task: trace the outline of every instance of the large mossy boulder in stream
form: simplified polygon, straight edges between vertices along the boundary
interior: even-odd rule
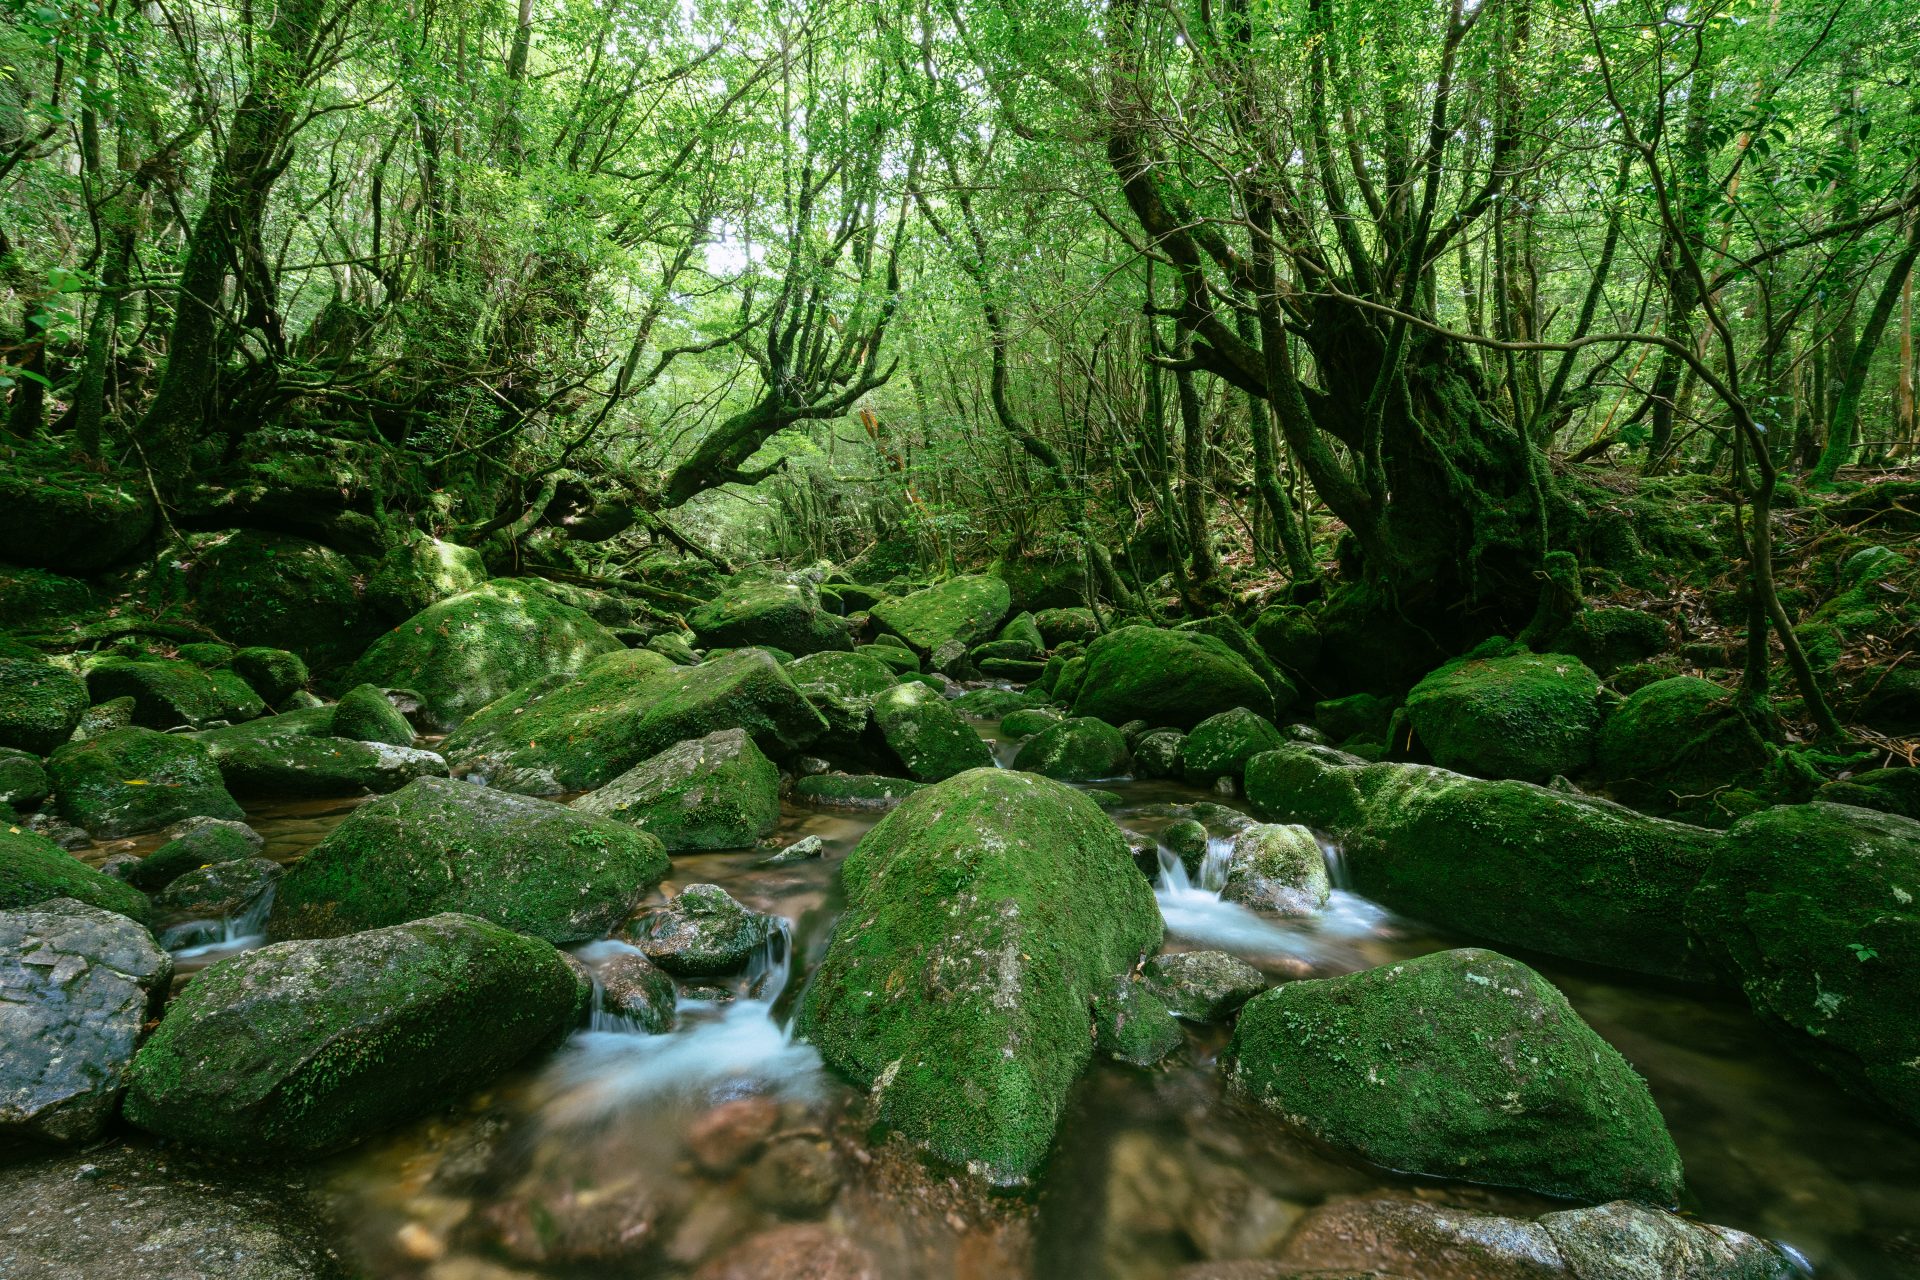
[[[353,659],[380,629],[364,602],[363,576],[344,555],[320,543],[283,534],[243,529],[204,549],[194,563],[188,579],[195,614],[220,635],[241,645],[278,648],[294,652],[311,666],[330,669]]]
[[[1119,730],[1101,720],[1089,718],[1071,718],[1047,725],[1022,745],[1013,763],[1014,768],[1065,781],[1084,782],[1124,775],[1130,767],[1130,752]]]
[[[345,737],[290,734],[283,736],[229,735],[215,729],[204,737],[218,764],[224,783],[233,795],[251,798],[314,798],[395,792],[419,777],[448,777],[448,765],[443,756],[428,750],[382,742],[353,740]]]
[[[89,574],[123,561],[146,537],[153,524],[155,508],[145,479],[107,477],[71,465],[65,458],[49,453],[30,455],[15,453],[13,462],[0,464],[0,560],[78,575]]]
[[[1509,780],[1480,780],[1424,765],[1367,762],[1324,747],[1292,744],[1254,757],[1245,775],[1248,800],[1262,818],[1311,826],[1338,840],[1354,889],[1398,911],[1499,943],[1650,974],[1694,979],[1709,976],[1704,961],[1693,948],[1682,918],[1688,898],[1722,841],[1719,832],[1648,816],[1599,799]]]
[[[1677,1201],[1684,1185],[1679,1156],[1645,1084],[1622,1057],[1579,1018],[1558,990],[1524,964],[1493,952],[1461,948],[1340,977],[1287,983],[1254,998],[1241,1010],[1232,1045],[1234,1087],[1318,1138],[1392,1169],[1490,1183],[1590,1201],[1624,1198],[1664,1205]]]
[[[930,657],[955,644],[964,650],[992,636],[1009,611],[1011,598],[1007,585],[999,577],[967,574],[904,596],[883,601],[871,609],[872,620],[882,632],[900,637],[921,657]]]
[[[48,758],[48,776],[55,789],[61,815],[97,839],[110,839],[153,831],[184,818],[199,816],[227,819],[241,819],[243,812],[226,788],[218,764],[205,746],[185,735],[168,734],[130,726],[63,747]]]
[[[0,911],[29,908],[57,899],[69,899],[144,921],[150,916],[150,904],[142,893],[122,881],[99,872],[40,834],[0,822]]]
[[[1188,781],[1204,786],[1223,776],[1241,780],[1248,761],[1261,752],[1281,746],[1284,740],[1277,728],[1264,716],[1243,708],[1235,708],[1209,717],[1181,740],[1179,757],[1182,772]]]
[[[425,919],[339,938],[282,943],[232,957],[205,970],[174,1003],[133,1062],[125,1113],[135,1125],[193,1147],[244,1157],[307,1157],[333,1151],[448,1102],[514,1064],[576,1020],[586,991],[556,947],[470,916],[440,913]]]
[[[534,585],[506,578],[436,603],[376,640],[349,670],[344,683],[406,688],[421,694],[424,726],[436,730],[450,729],[482,706],[543,676],[578,673],[593,657],[623,648],[612,632],[582,612],[560,603]]]
[[[853,645],[845,622],[822,609],[817,588],[808,581],[777,581],[743,576],[726,585],[714,599],[693,610],[686,618],[702,646],[721,648],[771,646],[797,656],[829,651],[851,651]]]
[[[784,670],[807,700],[825,717],[831,735],[842,743],[855,741],[867,727],[874,701],[897,684],[897,675],[887,663],[863,653],[820,652],[798,658]],[[910,651],[896,649],[892,652],[905,653]]]
[[[1726,973],[1739,982],[1757,1015],[1786,1034],[1796,1048],[1842,1085],[1879,1103],[1908,1123],[1920,1126],[1920,908],[1920,822],[1851,806],[1817,802],[1766,809],[1734,824],[1691,898],[1688,921]]]
[[[634,828],[550,802],[439,778],[421,778],[398,791],[357,808],[294,866],[278,887],[267,928],[274,939],[332,936],[407,922],[450,910],[466,913],[560,944],[605,936],[667,874],[670,863],[658,840]]]
[[[1567,655],[1539,655],[1523,651],[1491,657],[1458,659],[1429,674],[1408,693],[1405,706],[1409,721],[1434,760],[1443,768],[1486,778],[1513,778],[1536,783],[1583,769],[1591,760],[1600,719],[1598,677],[1580,661]]]
[[[1017,771],[978,768],[913,794],[869,832],[841,867],[848,903],[804,1000],[800,1026],[828,1063],[874,1093],[880,1120],[943,1161],[966,1167],[998,1184],[1032,1178],[1046,1155],[1068,1091],[1094,1051],[1093,1005],[1162,940],[1162,920],[1147,882],[1136,869],[1119,829],[1092,801],[1064,784]]]
[[[343,694],[334,708],[333,735],[358,741],[412,747],[416,737],[411,726],[384,691],[375,685],[361,684]]]
[[[1175,631],[1135,625],[1112,631],[1087,646],[1084,671],[1075,684],[1071,705],[1075,716],[1092,716],[1117,725],[1141,718],[1152,724],[1190,730],[1212,715],[1241,706],[1263,715],[1272,715],[1273,695],[1265,682],[1245,660],[1216,637],[1197,631]],[[1055,689],[1065,700],[1064,677]]]
[[[992,751],[980,734],[949,706],[945,699],[924,685],[909,683],[896,686],[875,700],[873,710],[875,734],[900,761],[908,776],[919,782],[937,782],[968,770],[993,764]]]
[[[776,827],[780,815],[780,772],[742,729],[728,729],[676,744],[572,803],[574,809],[631,824],[659,839],[669,853],[746,847]]]
[[[0,746],[45,755],[67,742],[89,707],[90,698],[86,684],[72,673],[31,658],[0,657]]]
[[[1751,722],[1741,713],[1725,690],[1705,679],[1681,676],[1660,680],[1640,688],[1609,717],[1598,742],[1598,763],[1612,793],[1632,804],[1663,811],[1700,805],[1715,793],[1748,777],[1768,763],[1768,749]]]
[[[441,745],[457,776],[482,776],[492,785],[517,792],[546,795],[598,787],[676,743],[725,729],[742,729],[766,751],[786,756],[824,732],[828,724],[794,685],[786,670],[765,650],[743,649],[685,668],[650,650],[625,650],[596,658],[575,678],[550,677],[517,690],[480,711]]]

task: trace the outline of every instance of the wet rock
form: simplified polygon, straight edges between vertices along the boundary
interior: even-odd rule
[[[1100,1050],[1116,1060],[1140,1067],[1152,1066],[1184,1044],[1184,1035],[1170,1011],[1151,986],[1128,975],[1117,980],[1109,990],[1095,998],[1094,1013],[1097,1043]]]
[[[237,730],[214,730],[201,737],[217,763],[228,790],[237,795],[251,797],[321,797],[395,792],[419,777],[446,778],[449,769],[445,758],[433,751],[383,742],[294,734],[271,736],[246,734],[240,725]]]
[[[948,704],[959,714],[990,720],[1001,720],[1015,712],[1028,709],[1045,708],[1045,699],[1026,692],[996,688],[979,688],[968,690],[951,699]]]
[[[243,645],[276,648],[298,653],[309,665],[330,668],[353,658],[382,627],[365,605],[362,575],[353,563],[333,548],[305,538],[244,528],[207,548],[195,561],[189,579],[193,610],[218,633]]]
[[[1189,782],[1206,785],[1221,777],[1240,778],[1248,760],[1258,753],[1278,747],[1283,741],[1279,732],[1265,717],[1243,708],[1235,708],[1210,717],[1200,723],[1180,744],[1180,770]]]
[[[264,840],[245,823],[223,820],[201,819],[191,826],[183,826],[180,834],[138,861],[125,879],[135,887],[149,893],[161,890],[182,874],[218,863],[244,860],[255,857],[264,846]]]
[[[1285,916],[1314,915],[1326,906],[1331,890],[1324,854],[1310,830],[1295,824],[1263,824],[1247,828],[1236,837],[1221,896],[1227,900]]]
[[[1418,1201],[1377,1199],[1340,1202],[1313,1211],[1300,1224],[1281,1251],[1280,1261],[1298,1269],[1375,1272],[1431,1280],[1568,1280],[1568,1272],[1548,1230],[1531,1221],[1438,1206]]]
[[[880,663],[888,668],[896,677],[920,673],[922,664],[919,656],[902,643],[889,645],[877,643],[857,646],[854,652],[858,655]]]
[[[676,1021],[676,993],[672,980],[641,952],[623,951],[602,962],[596,975],[601,984],[600,1007],[605,1013],[629,1022],[652,1034],[662,1034],[672,1029]]]
[[[1790,1044],[1846,1088],[1876,1101],[1912,1124],[1920,1121],[1920,974],[1920,822],[1876,811],[1819,802],[1766,809],[1734,824],[1688,903],[1688,922],[1725,972],[1737,980],[1761,1020],[1786,1033]]]
[[[726,1101],[697,1117],[689,1127],[685,1139],[687,1149],[702,1170],[717,1177],[728,1174],[755,1154],[772,1135],[780,1120],[780,1105],[770,1098],[748,1097]]]
[[[940,1157],[1002,1184],[1026,1180],[1044,1159],[1068,1090],[1092,1054],[1091,1002],[1160,943],[1163,926],[1150,889],[1136,870],[1115,824],[1090,801],[1062,783],[1015,771],[979,768],[917,793],[871,830],[841,866],[848,903],[803,1002],[799,1025],[829,1065],[872,1090],[879,1120]]]
[[[1693,677],[1672,677],[1643,686],[1609,717],[1599,739],[1597,760],[1612,792],[1625,801],[1661,811],[1674,810],[1744,779],[1765,765],[1769,756],[1764,742],[1724,690],[1708,681]]]
[[[278,944],[231,957],[201,973],[171,1005],[159,1028],[136,1055],[124,1109],[133,1124],[187,1144],[242,1156],[309,1156],[335,1150],[447,1101],[512,1065],[575,1020],[583,991],[555,947],[468,916],[447,914],[345,937]]]
[[[299,655],[283,649],[264,646],[251,646],[238,650],[232,661],[232,668],[270,707],[282,707],[295,694],[303,690],[309,679],[309,668]]]
[[[8,748],[0,748],[0,809],[10,808],[19,809],[31,808],[45,799],[50,792],[50,785],[42,761],[33,754]]]
[[[93,843],[92,837],[83,829],[59,817],[57,813],[43,809],[28,816],[19,825],[25,830],[51,841],[63,850],[78,851],[89,849]]]
[[[1136,775],[1142,778],[1170,778],[1179,776],[1183,767],[1183,758],[1186,735],[1174,729],[1157,729],[1142,735],[1133,751],[1133,762]]]
[[[119,1280],[344,1280],[348,1273],[330,1251],[317,1213],[293,1180],[257,1168],[239,1176],[222,1168],[202,1167],[185,1152],[112,1147],[79,1155],[0,1168],[0,1204],[7,1207],[7,1228],[0,1231],[0,1275],[26,1280],[94,1280],[107,1273]]]
[[[792,1218],[807,1218],[822,1215],[837,1197],[844,1177],[841,1158],[829,1139],[819,1133],[788,1133],[773,1139],[747,1172],[746,1187],[749,1195],[758,1203],[780,1215]]]
[[[0,746],[44,756],[68,741],[88,708],[90,699],[86,684],[72,673],[31,658],[0,657]]]
[[[762,860],[760,866],[783,866],[806,861],[823,856],[825,851],[824,841],[817,835],[809,835],[796,840],[774,854]]]
[[[903,684],[878,697],[873,706],[874,726],[881,741],[900,761],[909,777],[921,782],[937,782],[970,769],[992,765],[991,750],[977,732],[937,694],[920,684]]]
[[[773,581],[742,576],[729,583],[715,598],[693,610],[686,618],[703,646],[722,648],[772,646],[797,656],[829,651],[851,651],[852,644],[844,621],[822,610],[817,587],[807,580]]]
[[[632,825],[657,837],[669,853],[746,847],[778,825],[780,773],[742,729],[723,730],[671,747],[572,803],[574,809]]]
[[[658,841],[641,831],[553,803],[438,778],[421,778],[397,792],[359,806],[303,858],[281,882],[267,926],[274,938],[330,936],[414,920],[446,911],[461,911],[552,942],[582,941],[608,934],[666,874],[670,862]]]
[[[414,744],[415,736],[411,725],[395,707],[384,691],[375,685],[361,683],[342,695],[334,710],[332,734],[339,738],[411,748]]]
[[[451,728],[480,707],[542,676],[577,672],[596,656],[621,650],[619,639],[585,613],[561,604],[532,584],[505,578],[441,601],[413,616],[374,642],[347,673],[347,682],[413,689],[423,697],[422,724],[435,731]]]
[[[1483,777],[1542,782],[1553,775],[1579,771],[1592,759],[1600,717],[1598,677],[1577,659],[1564,655],[1538,655],[1521,650],[1500,656],[1458,659],[1427,675],[1406,697],[1407,718],[1437,764],[1447,769]]]
[[[28,909],[0,911],[0,1099],[0,1144],[24,1138],[73,1143],[98,1136],[112,1115],[125,1082],[142,1023],[172,978],[172,962],[143,926],[123,915],[68,898],[56,898]]]
[[[130,698],[118,698],[90,706],[82,716],[80,722],[72,732],[71,741],[82,741],[118,729],[133,726],[134,699]]]
[[[628,936],[653,963],[675,976],[704,977],[739,972],[770,937],[772,918],[747,909],[716,885],[706,884],[687,885],[666,907],[653,911],[629,927]]]
[[[795,1224],[756,1234],[700,1268],[694,1280],[766,1280],[770,1276],[784,1280],[880,1280],[881,1272],[868,1251],[824,1225]]]
[[[1027,737],[1037,734],[1062,721],[1062,717],[1058,711],[1050,708],[1027,708],[1013,711],[1001,719],[1000,726],[1002,733],[1011,737]]]
[[[568,1180],[542,1180],[488,1207],[483,1220],[498,1248],[515,1261],[538,1266],[627,1268],[657,1245],[675,1222],[683,1195],[650,1179],[644,1172],[612,1180],[600,1179],[578,1185]]]
[[[99,840],[152,831],[189,816],[206,816],[237,820],[244,814],[224,786],[217,764],[204,746],[190,738],[136,727],[114,731],[60,748],[49,758],[48,773],[56,791],[61,814]]]
[[[1578,1280],[1791,1280],[1802,1273],[1769,1242],[1730,1228],[1692,1221],[1648,1206],[1619,1202],[1545,1215],[1537,1221],[1557,1247],[1569,1273]]]
[[[239,918],[265,899],[284,872],[280,864],[261,858],[245,858],[222,862],[188,871],[174,879],[154,899],[155,910],[171,920]]]
[[[1122,827],[1121,833],[1136,866],[1149,881],[1156,881],[1159,875],[1159,862],[1158,843],[1150,836]]]
[[[1223,951],[1202,951],[1159,956],[1149,961],[1144,972],[1148,983],[1174,1016],[1200,1022],[1226,1022],[1248,1001],[1265,990],[1269,984],[1260,971]]]
[[[801,693],[825,716],[832,738],[842,743],[855,743],[868,726],[874,701],[896,685],[896,672],[886,663],[862,653],[822,653],[801,657],[787,667],[787,673]]]
[[[1197,632],[1130,626],[1106,634],[1088,646],[1084,670],[1071,703],[1075,716],[1092,716],[1117,724],[1137,717],[1175,728],[1190,729],[1216,713],[1243,706],[1264,713],[1272,712],[1273,696],[1267,685],[1245,660],[1217,638]],[[1055,685],[1064,702],[1067,691]]]
[[[1672,1204],[1683,1188],[1679,1157],[1644,1083],[1621,1056],[1579,1019],[1559,992],[1525,965],[1488,951],[1461,948],[1336,978],[1286,983],[1247,1003],[1234,1034],[1232,1081],[1238,1089],[1315,1135],[1391,1168],[1473,1180],[1592,1200],[1628,1197]]]
[[[793,795],[797,802],[823,808],[865,811],[890,809],[921,788],[924,784],[885,775],[853,775],[834,773],[799,778],[794,784]]]
[[[1161,834],[1161,841],[1180,861],[1191,881],[1198,881],[1208,853],[1210,837],[1205,825],[1192,818],[1182,818],[1169,825]]]
[[[875,624],[885,632],[898,636],[923,658],[934,657],[944,646],[959,645],[962,652],[990,636],[1009,610],[1011,597],[1005,583],[994,576],[973,575],[957,577],[912,594],[880,602],[870,611]],[[935,670],[943,665],[936,661]]]
[[[1124,740],[1116,728],[1098,719],[1075,717],[1047,727],[1022,746],[1013,763],[1014,768],[1066,781],[1090,781],[1125,774],[1130,766],[1130,756]]]

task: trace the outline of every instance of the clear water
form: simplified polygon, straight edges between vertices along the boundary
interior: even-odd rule
[[[1227,1033],[1190,1027],[1186,1047],[1152,1071],[1096,1065],[1076,1089],[1045,1176],[1031,1196],[989,1196],[938,1172],[868,1128],[861,1099],[790,1032],[792,1009],[840,911],[835,867],[878,817],[788,810],[773,843],[820,834],[828,856],[792,866],[759,867],[764,850],[681,856],[663,893],[708,881],[787,924],[746,977],[681,1002],[674,1031],[653,1037],[607,1017],[480,1093],[323,1164],[313,1175],[343,1226],[341,1248],[371,1275],[442,1280],[687,1275],[754,1232],[814,1216],[868,1249],[886,1280],[1159,1279],[1196,1260],[1261,1256],[1309,1209],[1331,1198],[1384,1193],[1443,1196],[1451,1204],[1532,1215],[1562,1206],[1535,1196],[1401,1177],[1308,1141],[1224,1093],[1217,1064]],[[1646,1077],[1688,1168],[1691,1213],[1778,1240],[1806,1258],[1820,1280],[1884,1280],[1920,1276],[1920,1138],[1851,1100],[1790,1054],[1731,995],[1594,972],[1527,956]],[[1278,979],[1345,973],[1464,942],[1388,912],[1347,889],[1336,850],[1327,850],[1336,890],[1327,912],[1313,920],[1277,920],[1220,899],[1226,840],[1215,840],[1196,884],[1164,849],[1156,889],[1172,949],[1227,949]],[[333,802],[269,807],[252,815],[275,858],[297,857],[352,807]],[[1220,798],[1167,782],[1122,783],[1118,822],[1154,837],[1170,820],[1164,805]],[[739,1115],[765,1129],[758,1156],[717,1164],[696,1155],[717,1118]],[[233,921],[231,941],[194,943],[179,954],[188,968],[251,944]],[[608,940],[579,950],[590,966],[625,945]]]

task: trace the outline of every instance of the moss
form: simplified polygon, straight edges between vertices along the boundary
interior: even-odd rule
[[[1179,818],[1172,823],[1161,833],[1160,841],[1181,862],[1191,880],[1198,880],[1208,852],[1210,836],[1205,824],[1193,818]]]
[[[1089,643],[1100,634],[1099,623],[1091,609],[1081,606],[1041,610],[1033,615],[1035,624],[1043,639],[1044,648],[1052,648],[1067,642]]]
[[[1574,658],[1558,655],[1537,655],[1521,651],[1482,660],[1464,659],[1447,664],[1424,678],[1408,695],[1405,704],[1408,719],[1437,764],[1445,768],[1485,777],[1543,781],[1554,775],[1579,772],[1591,761],[1599,719],[1599,677]]]
[[[1083,782],[1120,776],[1126,773],[1130,764],[1130,754],[1119,731],[1103,721],[1091,718],[1070,718],[1048,726],[1022,745],[1013,763],[1014,768],[1065,781]]]
[[[92,869],[46,837],[0,821],[0,910],[15,910],[58,898],[69,898],[142,921],[149,919],[150,907],[146,896],[127,884]]]
[[[1222,893],[1223,899],[1286,917],[1311,916],[1325,907],[1330,897],[1331,884],[1324,853],[1308,828],[1293,824],[1256,824],[1236,834]]]
[[[260,646],[240,649],[233,657],[233,670],[252,687],[267,704],[274,707],[281,707],[292,694],[306,686],[310,677],[307,665],[300,656],[286,650]]]
[[[1223,615],[1212,615],[1182,624],[1176,629],[1181,632],[1198,632],[1218,640],[1241,659],[1265,684],[1271,696],[1270,713],[1276,716],[1283,716],[1292,710],[1299,700],[1299,693],[1293,682],[1268,656],[1247,630],[1231,617]]]
[[[729,729],[674,745],[572,803],[574,809],[631,824],[658,838],[669,853],[746,847],[778,825],[780,772],[741,729]]]
[[[576,673],[595,657],[623,647],[603,625],[526,584],[506,578],[430,606],[374,642],[348,672],[344,681],[410,689],[420,693],[428,728],[449,729],[481,707],[543,676]]]
[[[341,738],[411,747],[416,736],[409,724],[380,687],[362,683],[342,695],[335,708],[332,726],[333,734]]]
[[[855,651],[858,655],[881,663],[898,675],[917,673],[921,670],[921,658],[911,650],[900,645],[877,644],[858,646]]]
[[[1674,677],[1643,686],[1609,717],[1598,740],[1598,764],[1613,793],[1631,803],[1663,812],[1700,804],[1718,791],[1737,784],[1758,772],[1769,760],[1765,743],[1722,688],[1697,677]]]
[[[162,845],[136,863],[126,874],[126,882],[146,893],[163,889],[182,874],[213,864],[252,859],[262,846],[259,837],[239,824],[228,822],[211,822],[193,828]]]
[[[1186,736],[1177,730],[1159,729],[1143,734],[1133,748],[1134,769],[1137,776],[1143,778],[1174,778],[1180,776],[1184,768],[1183,758]]]
[[[878,775],[854,775],[833,773],[802,777],[795,782],[793,790],[796,801],[818,807],[869,810],[890,808],[906,797],[921,789],[923,784],[904,779]]]
[[[448,598],[481,586],[487,579],[486,567],[478,550],[419,535],[395,545],[382,558],[368,583],[366,597],[368,605],[387,622],[397,623]]]
[[[41,755],[48,754],[68,740],[90,704],[87,686],[75,675],[37,660],[0,657],[0,745]]]
[[[989,720],[999,720],[1016,711],[1046,706],[1045,699],[1030,693],[996,688],[969,689],[951,700],[948,705],[954,710],[964,715]]]
[[[154,508],[145,479],[101,475],[74,467],[52,451],[15,450],[0,466],[0,560],[72,574],[91,574],[120,562],[139,546],[153,526]]]
[[[42,761],[34,754],[9,748],[0,748],[0,805],[8,809],[30,808],[36,806],[50,794],[50,786]]]
[[[1027,737],[1041,732],[1062,719],[1059,713],[1051,708],[1024,708],[1007,713],[1000,719],[1000,731],[1008,737]]]
[[[897,684],[897,674],[885,663],[863,653],[824,652],[802,657],[790,664],[786,671],[802,695],[825,717],[830,734],[843,741],[853,740],[866,729],[874,700]]]
[[[49,758],[48,769],[62,816],[102,840],[152,831],[191,815],[239,820],[243,813],[225,787],[218,767],[205,745],[186,737],[130,726],[61,748]]]
[[[1011,607],[1007,585],[996,576],[961,576],[920,591],[875,605],[870,613],[876,626],[904,640],[917,653],[926,658],[951,643],[967,647],[990,636]]]
[[[436,1110],[525,1057],[574,1019],[581,984],[553,946],[466,916],[443,916],[339,939],[281,944],[235,956],[205,970],[170,1007],[165,1018],[134,1059],[126,1102],[127,1118],[142,1128],[196,1147],[243,1157],[308,1157],[336,1150],[425,1111]]]
[[[1232,1044],[1234,1086],[1316,1136],[1389,1168],[1509,1186],[1593,1201],[1623,1198],[1671,1205],[1683,1191],[1680,1159],[1645,1085],[1625,1060],[1579,1019],[1559,991],[1524,964],[1491,952],[1464,948],[1335,978],[1287,983],[1251,1000],[1241,1012]]]
[[[297,653],[312,667],[331,668],[352,659],[380,629],[365,606],[356,569],[343,555],[319,543],[282,534],[243,530],[202,552],[188,578],[195,614],[221,635],[242,645],[285,649]]]
[[[1184,1044],[1184,1034],[1168,1007],[1148,984],[1129,974],[1116,980],[1110,990],[1095,997],[1093,1005],[1097,1048],[1113,1059],[1143,1068],[1161,1061]]]
[[[197,642],[178,645],[177,656],[182,659],[209,671],[229,664],[236,651],[233,646],[224,643],[210,642]]]
[[[1920,769],[1908,766],[1871,770],[1821,786],[1817,797],[1822,800],[1890,813],[1913,819],[1920,819]]]
[[[421,776],[446,777],[449,769],[443,757],[434,752],[378,742],[298,733],[268,735],[210,735],[206,740],[229,790],[237,796],[276,798],[348,796],[395,791]]]
[[[103,702],[122,697],[134,698],[134,723],[161,731],[183,725],[198,728],[213,720],[222,719],[235,722],[256,717],[265,707],[249,686],[222,686],[207,672],[189,662],[111,657],[97,661],[87,670],[86,683],[92,701]],[[249,701],[235,705],[242,696]]]
[[[0,565],[0,628],[35,631],[70,625],[77,619],[93,612],[97,606],[93,591],[83,580],[32,568]]]
[[[1297,605],[1279,605],[1262,610],[1249,633],[1269,659],[1283,670],[1310,680],[1320,664],[1322,642],[1317,621],[1309,610]]]
[[[872,708],[876,736],[901,763],[908,776],[923,782],[936,782],[968,770],[992,764],[991,751],[979,734],[939,695],[918,684],[898,685],[875,700]]]
[[[1688,921],[1728,975],[1737,979],[1758,1016],[1787,1035],[1789,1043],[1846,1088],[1875,1101],[1911,1125],[1920,1122],[1920,968],[1920,823],[1903,817],[1828,802],[1772,807],[1734,824],[1689,903]]]
[[[1047,649],[1047,643],[1032,612],[1022,612],[1010,619],[1001,630],[994,644],[1003,647],[999,652],[985,656],[1032,659],[1040,656]]]
[[[1656,616],[1631,608],[1599,608],[1582,611],[1556,638],[1552,650],[1577,657],[1601,676],[1609,675],[1620,667],[1651,659],[1666,647],[1668,640],[1667,624]]]
[[[1188,729],[1217,712],[1243,706],[1265,714],[1272,709],[1272,694],[1253,668],[1217,637],[1192,631],[1171,631],[1142,626],[1127,626],[1103,636],[1088,647],[1083,670],[1076,678],[1072,662],[1064,668],[1054,688],[1058,699],[1071,705],[1076,716],[1093,716],[1116,724],[1139,717],[1160,725]]]
[[[831,1066],[873,1090],[880,1120],[939,1158],[1003,1184],[1028,1180],[1043,1162],[1070,1086],[1092,1054],[1091,1004],[1162,940],[1160,915],[1116,825],[1090,801],[1062,784],[1015,771],[979,768],[917,793],[873,828],[841,866],[848,903],[804,1001],[799,1025]]]
[[[768,940],[773,918],[748,910],[715,884],[688,885],[664,907],[650,912],[627,927],[627,935],[652,962],[668,973],[684,978],[714,977],[741,971]]]
[[[1235,708],[1209,717],[1196,726],[1181,744],[1182,771],[1187,780],[1204,785],[1224,775],[1240,781],[1248,761],[1256,754],[1280,746],[1283,740],[1278,730],[1265,717],[1244,708]]]
[[[736,578],[713,600],[689,613],[687,621],[704,645],[722,647],[775,646],[794,655],[853,649],[845,624],[821,609],[817,591],[811,582]]]

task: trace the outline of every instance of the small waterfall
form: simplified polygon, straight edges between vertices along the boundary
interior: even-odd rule
[[[1343,850],[1335,842],[1316,836],[1316,840],[1320,847],[1326,863],[1330,882],[1336,890],[1352,892],[1353,888],[1350,871],[1346,863]]]
[[[269,890],[250,903],[239,914],[210,919],[189,920],[166,928],[159,937],[160,945],[179,959],[195,959],[216,953],[236,953],[264,944],[266,922],[273,900],[273,892]]]

